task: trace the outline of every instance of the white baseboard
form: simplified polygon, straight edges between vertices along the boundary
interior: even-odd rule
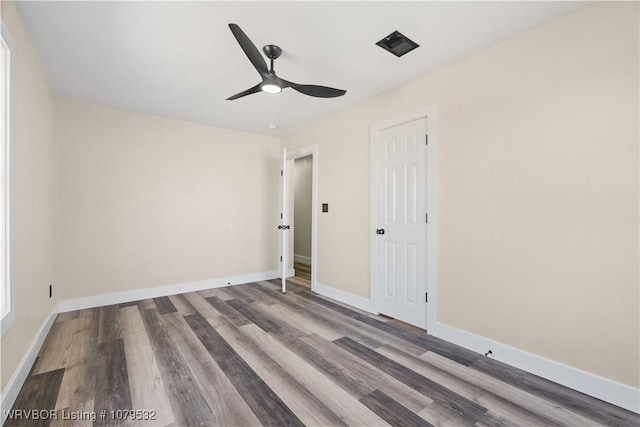
[[[287,270],[287,278],[296,276],[295,275],[295,269],[293,268],[291,268]],[[281,276],[277,276],[278,279]]]
[[[59,301],[55,309],[56,312],[64,312],[102,306],[122,303],[177,294],[246,283],[276,279],[280,274],[276,271],[272,271],[208,280],[191,282],[166,286],[103,294],[92,296]],[[291,268],[292,276],[295,272]]]
[[[315,286],[313,290],[319,294],[336,300],[354,307],[371,313],[375,313],[371,300],[366,298],[362,297],[316,282]]]
[[[299,255],[294,254],[294,260],[295,262],[299,262],[308,265],[312,265],[312,261],[310,257]]]
[[[602,400],[631,411],[640,413],[640,390],[624,384],[539,356],[457,328],[439,322],[429,330],[430,334],[473,351],[483,354],[491,349],[493,358],[502,362]]]
[[[44,321],[14,373],[2,393],[0,400],[0,425],[4,424],[6,419],[7,411],[11,409],[23,385],[27,378],[32,366],[49,331],[55,320],[57,314],[53,311]]]

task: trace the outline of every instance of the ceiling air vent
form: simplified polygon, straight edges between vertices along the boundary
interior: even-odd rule
[[[398,57],[400,57],[420,46],[399,32],[395,31],[389,35],[378,42],[376,44],[386,50]]]

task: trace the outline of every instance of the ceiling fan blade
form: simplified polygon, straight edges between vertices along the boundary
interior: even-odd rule
[[[346,93],[346,90],[337,89],[323,86],[316,85],[298,84],[286,81],[287,80],[280,79],[284,85],[284,87],[290,87],[297,91],[306,95],[315,97],[324,98],[330,98],[342,96]]]
[[[260,83],[255,86],[251,88],[232,96],[226,99],[229,100],[233,100],[255,93],[260,92],[262,83]]]
[[[262,76],[269,73],[265,60],[260,52],[253,43],[237,24],[230,23],[229,27],[238,42],[250,61],[259,73]]]

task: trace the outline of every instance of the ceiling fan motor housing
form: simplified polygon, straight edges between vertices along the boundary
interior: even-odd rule
[[[282,54],[282,50],[279,46],[275,45],[267,45],[263,47],[263,51],[268,58],[272,59],[276,59]]]

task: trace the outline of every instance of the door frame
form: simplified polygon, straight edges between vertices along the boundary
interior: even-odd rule
[[[428,214],[426,252],[426,273],[428,299],[423,327],[428,330],[436,326],[437,318],[437,227],[438,222],[437,201],[437,143],[438,139],[437,128],[437,105],[430,105],[371,125],[370,140],[370,179],[371,189],[370,198],[371,202],[370,215],[370,291],[372,307],[379,314],[382,301],[382,290],[377,278],[378,241],[375,237],[375,231],[378,225],[378,183],[376,178],[380,167],[378,163],[376,146],[378,135],[381,131],[419,119],[426,119],[428,140],[427,151],[427,170],[426,205]]]
[[[317,189],[318,179],[318,145],[314,144],[289,151],[287,150],[286,162],[311,155],[312,157],[312,215],[311,238],[311,261],[312,265],[311,272],[311,291],[316,291],[318,265],[317,254],[317,244],[318,236],[317,231],[318,201],[318,193]],[[290,212],[289,215],[295,214],[295,204],[294,206],[294,212]],[[289,249],[293,252],[293,247]]]

